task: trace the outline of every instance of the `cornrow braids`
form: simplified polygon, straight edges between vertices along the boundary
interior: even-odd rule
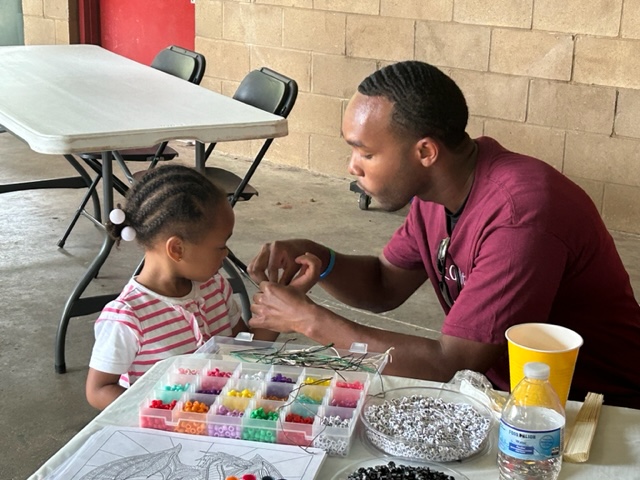
[[[367,96],[383,96],[394,104],[391,123],[399,133],[404,133],[416,138],[433,137],[444,143],[448,148],[455,149],[467,136],[465,131],[468,119],[468,109],[463,93],[453,80],[437,68],[427,63],[416,61],[406,61],[387,66],[373,73],[363,80],[357,88],[360,93]]]
[[[156,167],[150,170],[126,193],[126,206],[122,207],[126,217],[124,224],[116,225],[108,221],[107,230],[112,237],[119,241],[123,227],[130,226],[135,230],[138,242],[144,247],[151,247],[160,235],[171,236],[176,235],[189,242],[197,242],[210,230],[216,219],[216,208],[226,200],[226,195],[205,177],[194,169],[178,165]]]

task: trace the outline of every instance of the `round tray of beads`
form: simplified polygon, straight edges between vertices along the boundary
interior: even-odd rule
[[[348,455],[361,409],[370,384],[370,373],[351,371],[335,372],[327,369],[250,363],[199,357],[178,357],[141,403],[139,409],[139,425],[143,427],[192,434],[263,442],[316,447],[325,450],[329,455],[340,456]]]
[[[364,403],[360,413],[363,426],[362,438],[364,446],[376,452],[413,460],[443,463],[464,461],[483,454],[490,445],[491,432],[494,426],[492,413],[488,407],[472,397],[451,389],[431,387],[405,387],[386,391],[380,395],[369,397]]]
[[[344,468],[335,475],[331,480],[366,480],[393,479],[412,480],[416,479],[425,480],[469,480],[469,478],[461,473],[451,468],[441,464],[430,462],[416,461],[398,457],[388,457],[384,458],[374,458],[362,461],[356,462]]]

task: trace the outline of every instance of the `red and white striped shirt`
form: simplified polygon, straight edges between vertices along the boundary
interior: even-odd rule
[[[105,306],[95,324],[95,342],[89,366],[96,370],[113,374],[122,374],[120,382],[125,387],[133,383],[156,362],[177,355],[191,353],[214,335],[232,335],[232,329],[242,317],[240,311],[232,296],[233,292],[227,280],[221,274],[217,274],[205,283],[194,282],[191,292],[184,297],[176,298],[161,296],[143,286],[133,279],[128,282],[119,297]]]

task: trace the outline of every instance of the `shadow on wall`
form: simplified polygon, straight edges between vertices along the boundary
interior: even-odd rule
[[[22,7],[22,0],[0,0],[0,46],[15,45],[24,45],[24,29]]]

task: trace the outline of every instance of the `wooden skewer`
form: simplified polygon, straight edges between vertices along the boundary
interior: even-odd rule
[[[571,433],[565,447],[564,460],[573,463],[582,463],[588,460],[590,450],[599,418],[601,409],[603,402],[603,395],[589,392],[586,397],[584,402],[578,413]]]

